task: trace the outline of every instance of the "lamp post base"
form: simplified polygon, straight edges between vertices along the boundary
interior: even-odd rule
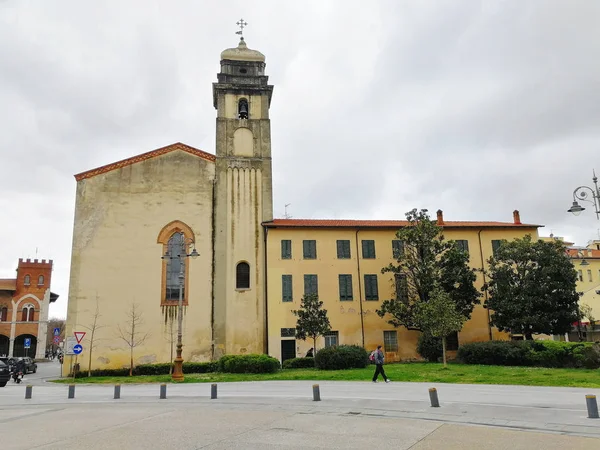
[[[184,381],[184,376],[182,367],[183,363],[182,352],[182,347],[181,343],[177,343],[177,355],[174,360],[174,364],[172,376],[172,381]]]

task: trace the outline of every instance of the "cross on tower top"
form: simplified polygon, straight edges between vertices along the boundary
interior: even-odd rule
[[[239,35],[240,35],[243,40],[243,30],[248,24],[249,23],[245,22],[243,18],[236,23],[240,28],[240,30],[235,33]]]

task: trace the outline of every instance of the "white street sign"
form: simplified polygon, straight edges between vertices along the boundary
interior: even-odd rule
[[[65,348],[65,354],[68,355],[75,355],[74,348],[75,345],[77,345],[77,341],[75,337],[66,337]]]

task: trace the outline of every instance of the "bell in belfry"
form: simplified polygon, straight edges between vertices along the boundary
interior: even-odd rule
[[[248,103],[246,99],[242,99],[239,101],[238,112],[239,119],[248,119]]]

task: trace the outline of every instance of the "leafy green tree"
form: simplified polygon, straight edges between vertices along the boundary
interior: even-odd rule
[[[319,300],[318,295],[314,294],[307,294],[301,300],[300,310],[292,310],[292,313],[297,317],[296,332],[296,338],[303,340],[310,338],[313,340],[313,347],[316,356],[316,339],[324,335],[331,330],[330,322],[326,310],[322,308],[323,302]]]
[[[489,259],[488,281],[484,287],[489,295],[486,305],[492,312],[491,321],[499,330],[523,334],[527,340],[533,340],[533,333],[554,334],[565,334],[571,330],[572,323],[578,320],[579,312],[578,303],[579,295],[576,291],[577,273],[564,249],[563,244],[557,241],[546,242],[539,240],[534,242],[530,235],[511,241],[502,241],[494,256]]]
[[[447,367],[446,348],[446,337],[452,333],[460,331],[467,317],[456,310],[456,305],[449,294],[440,288],[435,288],[430,296],[429,301],[419,303],[415,309],[415,315],[424,332],[442,340],[442,351],[444,367]]]
[[[475,270],[468,266],[469,255],[458,247],[454,241],[446,241],[442,233],[443,228],[430,218],[426,209],[419,210],[414,209],[406,214],[409,225],[396,232],[397,239],[403,244],[395,249],[394,256],[397,263],[383,268],[381,272],[394,274],[395,298],[384,301],[377,312],[380,317],[389,316],[388,323],[396,327],[403,326],[411,330],[424,330],[417,312],[420,305],[429,301],[436,286],[449,295],[458,313],[469,319],[475,305],[479,303],[480,292],[473,286],[476,279]]]

